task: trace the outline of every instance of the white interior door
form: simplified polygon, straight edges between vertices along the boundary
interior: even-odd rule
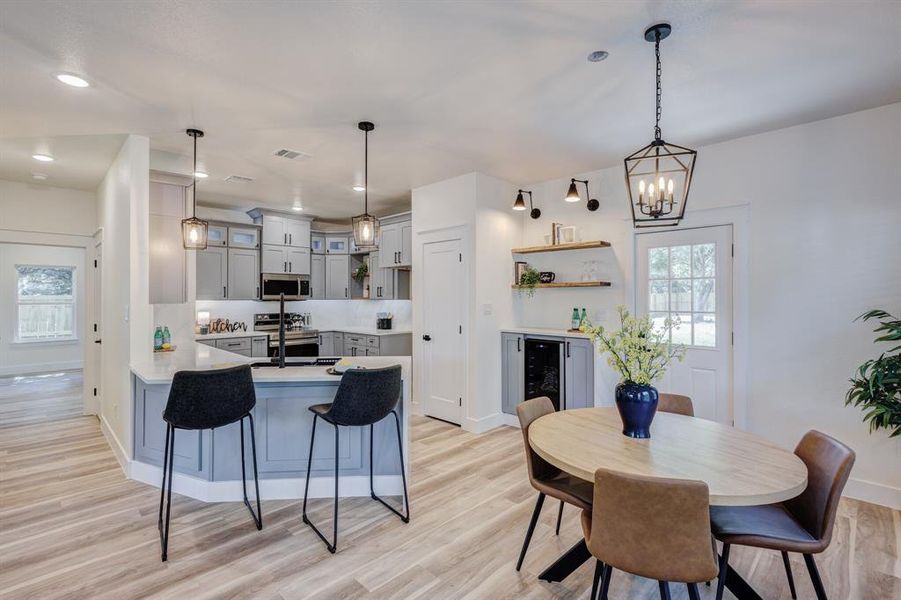
[[[666,317],[679,318],[679,326],[671,332],[672,342],[686,345],[687,353],[683,362],[675,362],[661,381],[656,384],[660,391],[691,396],[696,416],[733,425],[732,378],[733,285],[732,276],[732,226],[720,226],[638,234],[637,242],[636,306],[638,315],[650,314],[655,323],[661,324]]]
[[[86,350],[90,355],[94,388],[92,392],[93,400],[85,403],[86,407],[89,403],[92,407],[91,412],[99,415],[102,403],[102,335],[103,329],[102,312],[102,240],[98,240],[94,249],[94,268],[92,286],[93,325],[92,330],[93,337],[92,342]]]
[[[464,309],[466,305],[462,259],[462,244],[460,238],[423,244],[423,312],[422,369],[423,411],[428,415],[457,424],[461,424],[462,402],[465,386],[465,360],[463,328]]]

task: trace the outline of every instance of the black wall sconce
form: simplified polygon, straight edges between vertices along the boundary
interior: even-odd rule
[[[589,180],[578,180],[573,178],[567,192],[565,199],[566,202],[579,202],[581,198],[577,188],[576,183],[581,183],[585,185],[586,189],[587,207],[589,211],[596,211],[599,207],[599,201],[595,199],[591,199],[588,186]]]
[[[529,195],[530,218],[534,219],[538,219],[542,212],[538,209],[533,207],[532,202],[532,192],[530,191],[519,189],[513,206],[513,210],[520,211],[526,210],[526,208],[523,196],[524,193]]]

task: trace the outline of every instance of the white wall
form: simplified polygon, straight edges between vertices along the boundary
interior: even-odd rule
[[[0,375],[6,375],[44,372],[54,370],[82,368],[84,343],[87,330],[85,319],[85,284],[87,277],[85,250],[81,248],[9,243],[0,243],[0,312],[4,317],[0,322]],[[74,278],[75,288],[76,331],[78,336],[77,340],[16,343],[16,316],[17,265],[71,266],[75,268]]]
[[[132,135],[127,138],[97,191],[97,214],[103,231],[102,264],[102,305],[103,339],[101,358],[102,399],[100,413],[103,429],[120,461],[132,457],[132,407],[129,363],[148,358],[152,351],[152,311],[149,301],[149,139]]]
[[[885,433],[869,434],[857,410],[843,405],[847,381],[859,364],[878,354],[869,325],[852,322],[862,311],[877,307],[901,315],[901,203],[897,198],[901,104],[892,105],[701,148],[687,210],[690,218],[731,206],[745,206],[748,212],[748,267],[750,290],[748,297],[747,428],[791,449],[808,429],[819,429],[849,444],[858,454],[848,494],[901,508],[901,440],[890,441]],[[614,282],[609,290],[537,292],[533,300],[515,299],[517,325],[565,328],[572,306],[586,306],[597,321],[608,321],[616,304],[624,302],[633,306],[633,241],[621,165],[585,174],[602,204],[598,213],[588,213],[583,204],[563,203],[568,178],[530,185],[543,215],[538,222],[525,218],[523,244],[540,244],[552,220],[582,226],[584,239],[600,238],[613,242],[612,249],[579,253],[604,259],[604,274]],[[603,401],[610,400],[614,381],[601,380],[598,391]],[[573,269],[557,260],[545,258],[552,270]],[[605,364],[598,372],[609,374]]]
[[[97,211],[95,195],[90,192],[41,184],[34,184],[9,181],[0,179],[0,229],[7,230],[91,236],[97,228]]]
[[[511,184],[480,173],[472,173],[415,189],[412,194],[413,211],[413,298],[422,298],[421,282],[423,241],[429,236],[463,232],[464,247],[465,295],[467,321],[464,325],[467,349],[463,404],[463,427],[474,432],[487,430],[500,423],[500,328],[513,324],[510,283],[512,278],[511,247],[519,244],[521,237],[521,215],[508,210],[517,189]],[[422,354],[421,337],[424,331],[421,302],[413,302],[414,372],[414,400],[423,397],[419,372]],[[413,409],[421,410],[417,400]]]

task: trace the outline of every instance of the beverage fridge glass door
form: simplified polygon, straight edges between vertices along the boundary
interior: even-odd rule
[[[525,366],[524,370],[525,400],[545,396],[550,398],[556,410],[563,409],[563,387],[562,342],[536,339],[525,339]]]

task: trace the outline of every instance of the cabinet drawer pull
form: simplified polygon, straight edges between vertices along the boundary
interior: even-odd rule
[[[223,297],[226,297],[227,295],[227,287],[225,286],[223,286]]]

